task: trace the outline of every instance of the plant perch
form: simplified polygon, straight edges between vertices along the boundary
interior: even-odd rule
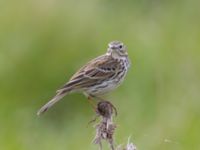
[[[96,134],[96,135],[93,141],[93,143],[99,145],[100,150],[102,150],[102,140],[104,140],[108,142],[111,150],[136,150],[136,146],[132,143],[127,142],[129,143],[125,146],[127,147],[122,148],[121,146],[118,146],[116,149],[114,143],[114,137],[115,129],[118,127],[114,124],[113,120],[114,112],[116,117],[117,113],[117,109],[114,106],[113,104],[108,101],[100,101],[97,105],[96,109],[96,113],[97,117],[100,117],[100,120],[96,126],[95,124]],[[94,122],[96,120],[95,118]]]

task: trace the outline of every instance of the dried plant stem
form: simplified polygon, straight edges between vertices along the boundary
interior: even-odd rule
[[[108,142],[111,150],[136,150],[136,146],[132,143],[128,143],[125,148],[121,148],[121,146],[119,146],[116,148],[115,149],[114,142],[114,136],[115,130],[117,126],[114,124],[113,119],[113,112],[115,112],[115,116],[117,114],[117,110],[114,106],[113,104],[108,101],[100,101],[97,105],[96,109],[96,113],[97,117],[100,117],[100,121],[99,122],[95,127],[96,131],[96,135],[93,141],[94,144],[98,144],[99,145],[99,149],[102,150],[102,140],[104,140]]]

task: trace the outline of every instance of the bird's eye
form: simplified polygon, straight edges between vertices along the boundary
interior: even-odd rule
[[[121,45],[119,46],[120,50],[123,46]]]

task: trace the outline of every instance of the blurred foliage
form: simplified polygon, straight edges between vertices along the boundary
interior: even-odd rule
[[[75,71],[87,61],[106,52],[107,43],[113,40],[121,40],[127,45],[129,54],[132,61],[132,66],[123,85],[107,97],[118,109],[119,114],[116,120],[118,125],[116,137],[118,143],[125,143],[131,134],[133,141],[140,150],[195,150],[200,149],[200,108],[200,20],[200,0],[170,0],[166,1],[150,0],[87,0],[83,1],[79,0],[0,0],[0,7],[0,132],[0,150],[69,150],[79,150],[98,149],[91,142],[94,135],[93,127],[87,127],[87,123],[92,119],[93,111],[83,95],[79,94],[74,94],[67,96],[47,113],[41,117],[36,117],[36,111],[54,95],[56,89],[66,82]]]

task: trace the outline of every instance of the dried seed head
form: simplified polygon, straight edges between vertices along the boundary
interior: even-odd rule
[[[112,116],[113,112],[113,108],[111,104],[109,104],[111,103],[106,101],[102,101],[98,103],[97,108],[97,113],[101,116],[106,118],[110,118]]]
[[[110,145],[111,149],[114,150],[114,142],[113,137],[116,126],[113,122],[112,119],[113,113],[113,109],[114,109],[116,113],[116,109],[115,108],[110,102],[106,101],[102,101],[97,104],[97,107],[96,111],[98,116],[101,116],[100,124],[99,122],[95,127],[96,129],[96,135],[93,142],[96,144],[97,144],[101,147],[99,148],[102,149],[102,143],[101,145],[102,140],[106,140]]]

